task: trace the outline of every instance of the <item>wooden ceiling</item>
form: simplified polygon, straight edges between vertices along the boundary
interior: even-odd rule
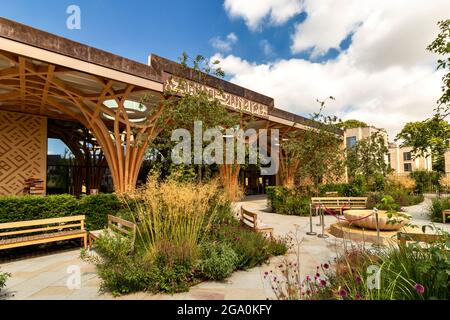
[[[130,120],[144,118],[147,110],[157,105],[161,98],[161,93],[151,90],[108,79],[103,77],[85,73],[17,55],[0,50],[0,110],[20,112],[45,116],[53,119],[70,120],[77,120],[86,125],[90,118],[100,117],[105,122],[114,120],[118,113],[120,118],[119,122],[124,125]],[[115,112],[119,101],[124,100],[145,104],[141,110],[135,108],[127,110],[126,115]],[[114,101],[108,107],[103,102],[107,100]]]

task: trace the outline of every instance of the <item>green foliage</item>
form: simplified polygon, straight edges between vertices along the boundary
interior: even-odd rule
[[[415,194],[410,191],[399,186],[388,186],[384,191],[384,195],[388,195],[392,197],[397,204],[402,207],[405,206],[410,206],[418,204],[424,201],[424,197],[423,194]]]
[[[43,197],[37,196],[4,196],[0,197],[0,223],[62,217],[67,216],[86,215],[86,228],[89,230],[96,230],[101,229],[107,224],[107,214],[122,216],[120,215],[125,212],[126,206],[113,194],[100,194],[94,195],[84,196],[78,199],[70,195],[52,195]]]
[[[156,126],[161,129],[161,133],[153,140],[149,153],[150,158],[155,158],[156,154],[160,153],[162,170],[166,172],[173,170],[171,163],[171,154],[174,148],[180,141],[172,141],[172,132],[176,129],[185,129],[194,137],[194,123],[200,121],[202,124],[202,129],[206,130],[214,128],[230,128],[234,128],[241,123],[241,115],[234,113],[230,113],[217,97],[212,95],[209,91],[199,89],[201,85],[206,85],[208,77],[212,76],[221,78],[225,75],[219,66],[220,61],[210,61],[201,55],[198,55],[192,59],[184,52],[179,60],[185,72],[190,74],[195,82],[200,84],[194,91],[188,82],[189,81],[176,77],[169,78],[165,94],[169,98],[163,101],[163,105],[160,113],[157,118]],[[197,169],[197,179],[202,182],[203,171],[211,169],[208,166],[202,164],[189,166]],[[191,139],[191,158],[194,158],[194,139]],[[188,168],[184,168],[187,175],[191,177],[193,172],[188,170]],[[220,94],[224,93],[219,87]],[[154,110],[155,114],[159,110]],[[210,143],[204,143],[205,146]]]
[[[310,197],[304,195],[297,191],[298,190],[279,186],[270,186],[266,188],[268,203],[272,208],[273,211],[280,214],[291,215],[296,215],[305,216],[309,215],[309,211]]]
[[[93,263],[97,266],[97,272],[102,279],[101,290],[104,292],[110,292],[115,296],[140,291],[147,291],[153,293],[163,292],[168,293],[182,292],[187,290],[192,281],[190,265],[168,265],[157,260],[153,262],[147,261],[138,247],[138,252],[133,251],[130,240],[122,237],[106,236],[97,240],[95,246],[100,257],[83,255],[83,259]]]
[[[168,259],[170,254],[176,252],[173,247],[174,242],[168,246],[159,246],[155,254],[150,256],[144,238],[138,237],[133,251],[129,239],[108,236],[100,238],[95,244],[99,256],[88,256],[84,254],[84,259],[93,262],[97,267],[99,276],[103,279],[101,290],[111,292],[115,295],[127,294],[132,292],[143,291],[154,293],[172,293],[186,291],[193,285],[203,280],[221,280],[227,278],[234,270],[251,268],[264,262],[272,255],[285,254],[287,250],[287,245],[285,239],[271,240],[240,224],[238,220],[234,218],[230,203],[219,202],[214,199],[207,219],[202,227],[202,237],[198,256],[191,255],[191,259]],[[173,194],[184,190],[176,185],[171,185]],[[166,219],[175,224],[178,223],[169,215],[165,215]],[[167,206],[176,206],[172,203],[166,203]],[[183,243],[179,247],[183,250]],[[164,193],[170,196],[168,192]]]
[[[225,242],[207,242],[202,245],[201,249],[202,253],[202,258],[199,263],[197,267],[201,275],[205,278],[211,280],[222,280],[228,277],[236,268],[239,258],[235,251],[234,251],[229,243]]]
[[[414,122],[410,122],[406,124],[400,133],[396,136],[396,140],[403,140],[401,146],[412,147],[412,153],[414,157],[421,156],[425,157],[432,156],[433,162],[433,169],[441,173],[445,171],[444,162],[444,155],[450,144],[450,124],[436,115],[433,118],[422,121]]]
[[[417,170],[410,173],[410,176],[414,179],[416,183],[415,192],[421,194],[427,192],[436,192],[436,190],[439,190],[440,186],[439,182],[440,178],[440,173],[436,171]]]
[[[238,256],[238,260],[236,264],[236,269],[247,269],[258,265],[266,261],[271,256],[285,254],[287,251],[287,243],[286,239],[268,239],[260,233],[257,233],[247,227],[242,225],[238,220],[234,218],[229,206],[228,209],[223,208],[217,215],[209,236],[210,241],[216,241],[229,243],[234,251]]]
[[[445,118],[449,114],[450,108],[450,19],[437,22],[440,29],[440,32],[437,37],[426,49],[437,54],[443,56],[443,58],[438,60],[438,64],[437,69],[443,69],[445,73],[442,79],[443,84],[442,89],[443,94],[442,95],[437,102],[438,106],[436,109],[438,118]]]
[[[381,200],[378,206],[378,209],[385,210],[389,212],[395,212],[400,210],[400,205],[397,203],[396,202],[392,196],[388,195],[385,195]]]
[[[371,136],[361,140],[355,145],[347,149],[347,159],[346,159],[349,177],[352,181],[356,176],[361,176],[365,177],[366,181],[379,179],[379,176],[385,177],[388,172],[388,166],[385,159],[388,153],[388,150],[384,136],[378,131],[370,135]]]
[[[429,212],[430,218],[432,222],[442,222],[442,214],[443,210],[447,210],[450,209],[450,198],[446,197],[442,197],[444,198],[434,198],[430,207]]]
[[[6,282],[11,275],[11,274],[3,272],[0,271],[0,293],[6,286]]]
[[[361,197],[365,195],[366,191],[366,186],[364,178],[360,176],[356,176],[351,183],[328,184],[323,184],[319,186],[319,192],[320,196],[325,196],[327,192],[338,192],[339,196],[354,197]]]
[[[348,120],[347,120],[342,123],[342,128],[345,129],[349,129],[361,127],[368,127],[368,124],[364,122],[358,120],[352,119]]]
[[[376,251],[370,250],[352,249],[339,256],[332,268],[321,268],[321,278],[325,280],[325,285],[317,285],[317,280],[303,283],[313,294],[305,294],[306,298],[315,299],[370,300],[448,300],[450,296],[450,273],[450,259],[449,242],[442,241],[424,246],[415,243],[404,246],[390,246]],[[380,268],[380,287],[372,289],[368,285],[373,283],[374,275],[368,271],[375,266]],[[303,288],[299,290],[307,290]]]
[[[341,178],[344,173],[345,169],[344,153],[342,147],[342,140],[336,134],[341,132],[341,122],[336,116],[324,116],[322,113],[326,101],[318,101],[321,106],[319,112],[311,115],[312,126],[317,130],[307,130],[302,133],[302,137],[299,142],[301,145],[298,158],[300,164],[298,172],[301,177],[307,177],[311,178],[316,189],[322,180],[335,181]],[[333,96],[328,98],[334,100]]]

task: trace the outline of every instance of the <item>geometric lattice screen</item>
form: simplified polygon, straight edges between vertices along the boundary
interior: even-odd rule
[[[17,195],[22,194],[25,186],[25,180],[32,178],[42,179],[45,187],[46,175],[47,141],[47,118],[25,114],[0,111],[0,195]]]

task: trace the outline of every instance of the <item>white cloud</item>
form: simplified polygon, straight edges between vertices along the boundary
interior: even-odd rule
[[[274,50],[272,46],[268,41],[264,39],[265,40],[261,40],[260,43],[261,50],[262,50],[265,56],[269,57],[273,55],[274,54]]]
[[[233,33],[229,33],[225,39],[223,39],[220,37],[215,37],[211,39],[211,45],[217,50],[221,52],[229,52],[232,50],[232,46],[238,41],[238,37]]]
[[[323,99],[331,95],[336,97],[336,101],[330,101],[326,109],[328,113],[339,115],[343,120],[355,118],[373,125],[387,129],[392,140],[406,122],[421,120],[431,115],[441,93],[440,89],[442,73],[435,70],[436,56],[426,51],[426,46],[434,39],[438,32],[437,21],[445,18],[445,14],[450,11],[450,1],[435,0],[433,7],[426,1],[413,0],[407,1],[377,1],[377,6],[370,6],[371,1],[367,2],[368,11],[359,4],[360,0],[345,1],[344,7],[353,12],[343,13],[335,7],[320,8],[314,15],[307,11],[311,23],[317,27],[316,35],[310,27],[303,29],[302,39],[309,44],[302,48],[316,48],[318,54],[338,45],[350,32],[354,33],[352,45],[336,59],[321,64],[301,59],[286,59],[263,64],[257,64],[232,55],[217,56],[222,62],[222,67],[227,74],[231,76],[231,81],[274,98],[277,107],[302,115],[307,115],[317,110],[316,98]],[[333,22],[337,15],[342,13],[345,21]],[[335,33],[324,40],[322,36],[327,33]],[[304,4],[308,11],[309,4],[307,0]]]
[[[284,23],[302,11],[301,0],[225,0],[224,6],[228,14],[233,18],[243,18],[249,28],[254,31],[258,29],[265,22],[266,18],[271,25],[279,25]]]

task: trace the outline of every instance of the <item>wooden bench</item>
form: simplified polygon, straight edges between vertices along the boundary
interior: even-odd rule
[[[367,197],[312,197],[311,200],[310,208],[315,210],[315,214],[317,215],[321,209],[328,209],[336,211],[340,214],[342,214],[344,210],[355,209],[366,209],[367,205]]]
[[[13,248],[47,243],[80,238],[85,248],[87,245],[87,233],[85,229],[85,215],[80,216],[76,216],[57,218],[35,220],[7,223],[0,223],[0,250],[9,249]]]
[[[414,233],[409,233],[399,232],[398,231],[397,236],[398,241],[399,239],[400,245],[406,245],[406,242],[409,241],[421,242],[432,243],[438,241],[440,241],[446,238],[446,236],[437,234]]]
[[[273,228],[259,223],[257,214],[253,212],[247,210],[242,207],[241,208],[241,217],[240,219],[242,224],[252,229],[256,232],[268,234],[272,239],[273,237]]]
[[[136,236],[137,225],[129,221],[110,215],[108,215],[108,224],[107,229],[101,230],[89,231],[89,247],[92,248],[93,241],[99,238],[103,235],[107,235],[118,234],[125,237],[131,237],[132,242],[132,246],[134,249],[134,245]]]
[[[450,210],[443,210],[442,215],[443,219],[443,223],[445,224],[448,216],[450,216]]]

